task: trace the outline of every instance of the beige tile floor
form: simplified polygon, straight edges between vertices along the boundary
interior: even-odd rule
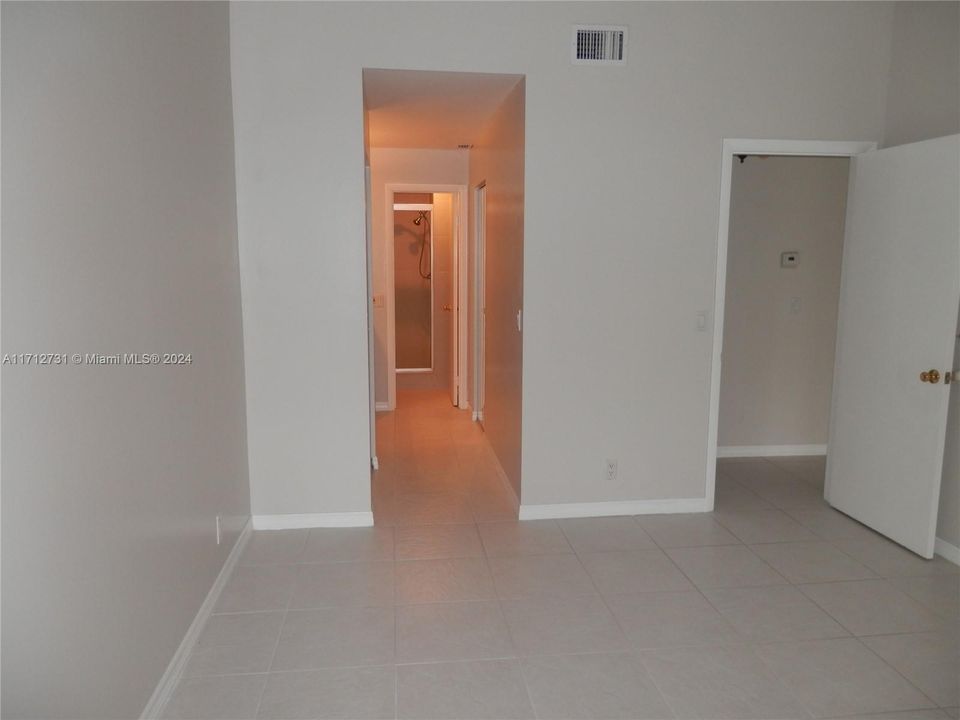
[[[823,458],[721,460],[715,514],[520,522],[482,432],[438,393],[403,392],[397,412],[378,416],[380,471],[372,478],[376,528],[256,532],[195,649],[166,715],[170,718],[712,718],[957,718],[960,581],[956,567],[942,560],[922,561],[825,505],[822,500]]]

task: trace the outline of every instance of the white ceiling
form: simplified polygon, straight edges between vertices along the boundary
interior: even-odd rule
[[[368,115],[371,147],[455,149],[459,144],[473,144],[488,119],[522,76],[515,75],[448,72],[364,69],[363,73],[364,97]]]

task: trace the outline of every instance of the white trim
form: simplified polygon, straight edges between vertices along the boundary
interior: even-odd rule
[[[717,448],[717,458],[754,457],[812,456],[823,456],[827,454],[827,444],[804,444],[802,445],[771,445],[749,446],[721,446]]]
[[[435,206],[431,203],[395,203],[393,205],[393,211],[432,211]]]
[[[367,298],[366,312],[367,322],[367,338],[368,346],[367,350],[368,368],[368,414],[369,452],[371,465],[376,470],[378,466],[378,461],[376,455],[377,444],[376,437],[376,410],[375,347],[372,262],[372,207],[371,184],[371,166],[365,163],[364,176],[365,204],[364,209],[365,231],[365,275]]]
[[[464,410],[470,409],[469,392],[467,387],[468,367],[468,310],[469,306],[468,265],[469,261],[468,242],[468,202],[467,185],[462,185],[455,195],[453,265],[455,269],[455,295],[456,311],[455,315],[456,349],[456,374],[457,406]]]
[[[519,505],[519,520],[615,516],[658,514],[693,513],[709,512],[706,498],[683,498],[679,499],[665,499],[552,504],[532,505]]]
[[[941,538],[937,537],[935,540],[935,554],[957,565],[960,565],[960,547],[952,544]]]
[[[455,223],[458,229],[454,241],[462,252],[457,265],[462,265],[454,275],[455,285],[465,274],[465,264],[467,260],[466,243],[467,184],[401,183],[388,182],[384,184],[385,198],[385,272],[386,290],[385,294],[387,361],[387,410],[394,410],[397,404],[396,365],[396,337],[394,245],[394,225],[393,210],[395,193],[450,193],[457,198],[457,208]],[[466,308],[464,302],[458,309],[458,351],[466,345],[465,336],[459,337],[466,329]],[[465,370],[458,378],[458,398],[466,396],[465,382],[466,374]],[[464,296],[464,291],[455,288],[460,296]],[[465,367],[465,361],[461,363],[458,356],[459,367]],[[431,297],[434,290],[431,283]],[[431,299],[431,309],[434,303]]]
[[[715,498],[719,404],[727,264],[728,240],[733,157],[738,154],[758,154],[784,156],[825,156],[848,157],[876,149],[876,142],[732,139],[724,139],[722,147],[715,285],[713,316],[713,331],[708,418],[708,433],[706,459],[705,498],[708,511],[713,509]]]
[[[248,519],[219,572],[211,588],[190,625],[141,715],[141,720],[153,720],[162,716],[179,680],[183,670],[196,643],[239,559],[251,535],[252,521]]]
[[[472,402],[474,407],[473,420],[482,424],[484,419],[483,413],[485,386],[485,309],[486,239],[486,180],[484,179],[473,188],[474,211],[474,220],[473,235],[475,264],[472,275],[474,310],[473,338],[474,354],[473,360],[474,378],[472,393]]]
[[[293,514],[254,515],[252,519],[253,529],[258,530],[270,530],[316,528],[369,527],[374,524],[372,511],[360,512]]]
[[[384,412],[390,410],[390,406],[388,402],[382,401],[377,401],[375,404],[375,408],[376,412]]]

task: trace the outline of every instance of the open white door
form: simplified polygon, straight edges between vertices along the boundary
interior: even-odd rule
[[[952,365],[960,288],[960,135],[860,154],[851,159],[825,494],[830,504],[925,558],[933,557],[944,447],[949,389],[943,378]]]

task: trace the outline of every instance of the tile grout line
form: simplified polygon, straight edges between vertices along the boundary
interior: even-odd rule
[[[634,656],[641,665],[648,678],[664,704],[670,711],[673,716],[677,717],[677,711],[670,702],[650,671],[649,667],[642,656],[627,639],[628,635],[619,619],[610,606],[606,598],[597,585],[595,580],[587,570],[579,556],[575,554],[579,564],[590,580],[598,597],[624,639],[624,646],[627,648],[626,652]],[[671,564],[676,565],[661,547],[661,551]],[[572,545],[560,525],[560,531],[567,540],[568,544]],[[659,548],[655,540],[647,533],[653,543]],[[678,571],[686,577],[682,570],[677,566]]]
[[[267,674],[255,708],[254,718],[258,718],[265,693],[270,680],[270,674],[272,670],[287,621],[290,609],[299,579],[300,572],[298,569],[296,578],[291,586],[284,613],[283,621],[280,626],[268,666]],[[304,552],[309,535],[309,531],[304,537],[303,543],[300,549],[300,555]]]
[[[527,700],[535,718],[539,718],[540,716],[532,695],[524,668],[524,662],[513,632],[507,619],[503,606],[503,599],[494,581],[492,569],[489,564],[489,558],[485,555],[484,559],[490,575],[495,597],[502,621],[506,629],[512,647],[516,656],[515,660],[517,664]],[[486,554],[486,548],[484,545],[484,551]],[[477,531],[479,534],[479,527]]]
[[[930,701],[933,707],[939,709],[943,708],[918,686],[872,648],[862,641],[861,637],[854,636],[858,643],[881,661],[884,665],[892,670],[913,688],[923,697]],[[916,708],[919,709],[927,709],[925,708]]]

